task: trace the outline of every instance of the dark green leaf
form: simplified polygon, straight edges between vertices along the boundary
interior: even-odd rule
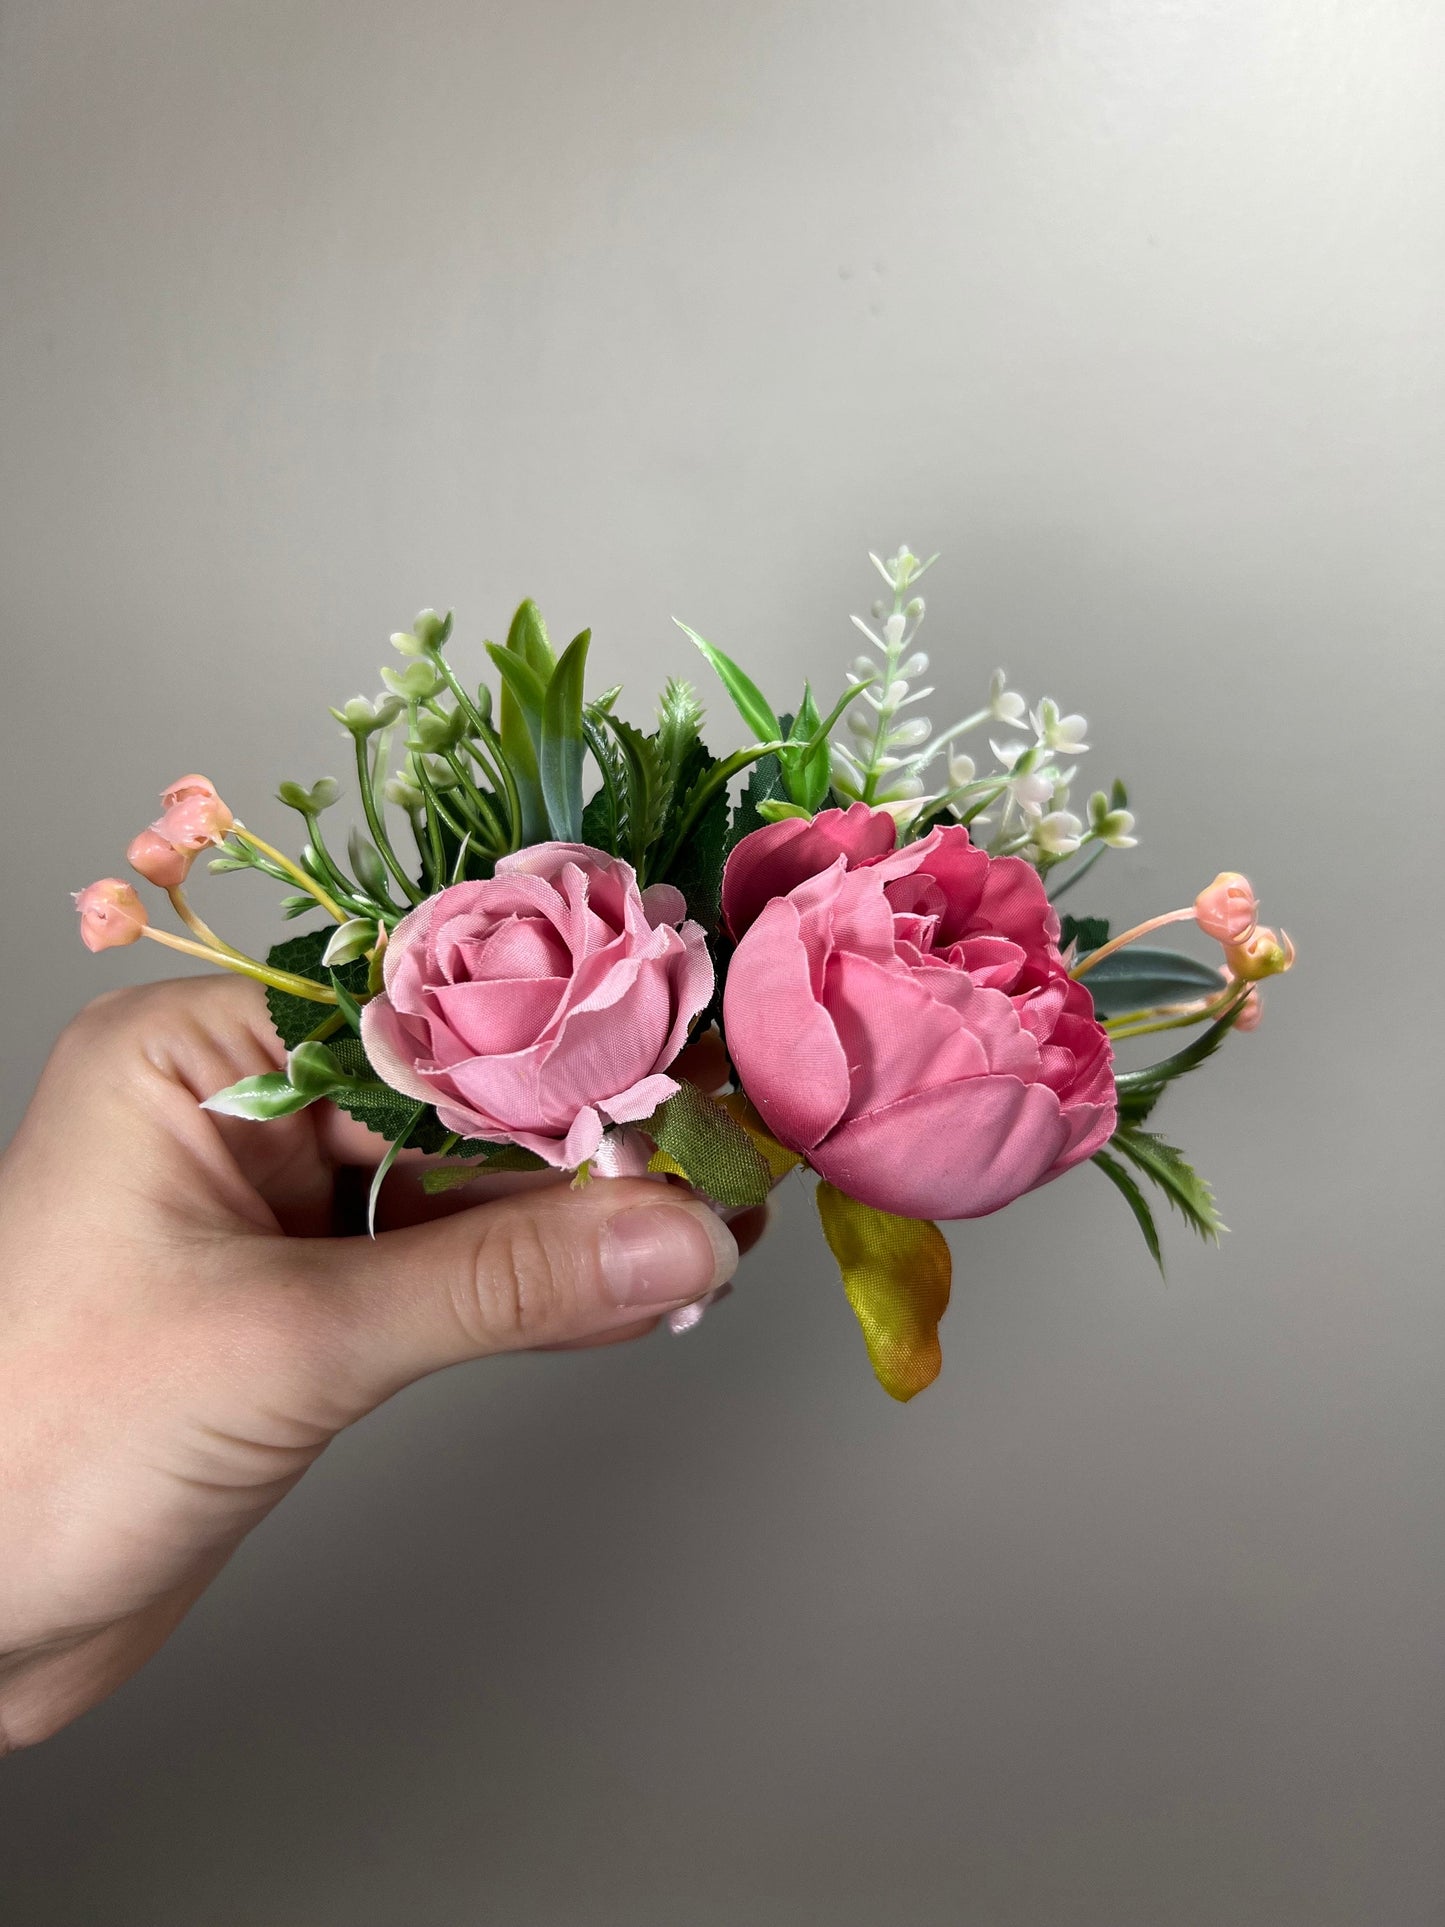
[[[361,1027],[361,1006],[343,982],[336,969],[332,969],[329,974],[337,996],[338,1008],[345,1018],[352,1032],[359,1038]]]
[[[725,786],[716,791],[695,821],[664,878],[682,891],[690,915],[710,933],[716,932],[720,916],[721,884],[729,837],[730,805]]]
[[[719,676],[743,719],[760,740],[767,741],[781,738],[784,733],[767,699],[739,666],[681,621],[677,624],[695,644]]]
[[[1091,992],[1097,1013],[1111,1017],[1136,1010],[1189,1002],[1218,994],[1225,986],[1225,978],[1218,969],[1181,952],[1133,944],[1102,959],[1081,978]]]
[[[602,777],[601,785],[587,804],[583,817],[582,840],[592,846],[616,855],[624,854],[622,836],[626,813],[627,770],[620,751],[606,724],[607,709],[594,702],[585,706],[583,718],[584,738]]]
[[[1071,943],[1077,943],[1080,956],[1099,947],[1109,940],[1109,923],[1107,919],[1094,917],[1076,917],[1065,914],[1061,919],[1060,949],[1067,949]]]
[[[762,826],[764,820],[757,807],[763,800],[774,799],[786,801],[781,766],[775,753],[758,760],[751,768],[748,780],[734,815],[730,843],[735,844],[741,837]]]
[[[328,925],[279,943],[268,952],[267,962],[275,968],[330,986],[338,982],[355,994],[365,991],[369,966],[363,958],[341,966],[332,974],[320,961],[335,926]],[[283,1044],[289,1049],[306,1039],[326,1017],[326,1011],[318,1004],[269,987],[265,991],[271,1016]]]
[[[694,1187],[720,1204],[737,1208],[765,1203],[772,1185],[768,1166],[746,1132],[723,1107],[692,1084],[683,1080],[677,1093],[666,1101],[639,1128],[680,1167]]]
[[[1117,1188],[1129,1206],[1142,1233],[1148,1249],[1162,1275],[1164,1270],[1162,1255],[1158,1233],[1151,1209],[1138,1185],[1128,1171],[1112,1157],[1102,1151],[1095,1154],[1092,1160]]]
[[[1224,1229],[1211,1188],[1196,1172],[1179,1150],[1156,1135],[1128,1125],[1116,1132],[1108,1148],[1124,1157],[1156,1185],[1185,1220],[1202,1238],[1215,1243]]]
[[[1115,1073],[1120,1116],[1127,1122],[1140,1122],[1148,1116],[1169,1082],[1193,1070],[1216,1052],[1238,1019],[1243,1003],[1242,995],[1240,1002],[1213,1023],[1184,1049],[1157,1063],[1131,1072]]]
[[[553,839],[565,842],[577,842],[581,836],[584,739],[583,730],[583,682],[590,632],[584,630],[567,646],[546,687],[542,714],[539,756],[540,778]]]

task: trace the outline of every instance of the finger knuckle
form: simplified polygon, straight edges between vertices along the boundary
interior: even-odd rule
[[[569,1269],[556,1244],[530,1215],[508,1212],[486,1225],[475,1249],[472,1265],[464,1282],[462,1313],[472,1335],[482,1344],[512,1349],[530,1343],[558,1326],[570,1289]]]

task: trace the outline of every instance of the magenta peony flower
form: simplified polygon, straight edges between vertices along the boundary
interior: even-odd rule
[[[899,1216],[948,1219],[984,1215],[1087,1158],[1111,1137],[1117,1117],[1110,1046],[1085,987],[1070,981],[1058,952],[1059,925],[1036,872],[1019,858],[992,858],[974,847],[961,826],[946,826],[894,851],[891,818],[860,803],[804,821],[792,818],[753,832],[730,855],[724,886],[724,915],[738,944],[727,978],[724,1010],[728,1048],[746,1089],[771,1132],[844,1193]]]
[[[492,880],[457,884],[424,901],[395,928],[384,956],[384,991],[363,1010],[363,1038],[372,1063],[383,1080],[411,1097],[433,1103],[445,1127],[468,1136],[520,1144],[559,1168],[574,1168],[597,1153],[605,1122],[641,1121],[679,1087],[665,1072],[712,993],[713,969],[701,926],[685,921],[684,897],[669,884],[640,891],[631,866],[588,846],[552,842],[500,859]]]

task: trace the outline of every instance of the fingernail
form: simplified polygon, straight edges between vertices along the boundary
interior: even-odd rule
[[[689,1206],[671,1202],[632,1207],[608,1218],[602,1232],[602,1263],[606,1292],[619,1307],[678,1305],[695,1299],[732,1277],[738,1262],[737,1248],[730,1232],[706,1205]]]

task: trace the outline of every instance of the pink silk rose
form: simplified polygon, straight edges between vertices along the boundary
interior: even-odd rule
[[[891,817],[860,804],[766,826],[741,841],[727,861],[723,914],[736,944],[723,1003],[728,1049],[745,1088],[770,1130],[838,1189],[868,1205],[903,1216],[948,1219],[985,1215],[1090,1156],[1111,1137],[1116,1119],[1111,1049],[1085,986],[1070,981],[1058,951],[1059,925],[1037,873],[1019,858],[992,858],[974,847],[962,826],[941,827],[895,851]]]
[[[403,1094],[434,1104],[443,1126],[462,1135],[521,1145],[557,1168],[572,1169],[598,1153],[605,1124],[643,1120],[679,1087],[665,1072],[712,993],[714,974],[703,931],[685,917],[684,897],[669,884],[640,891],[631,866],[589,846],[542,843],[499,860],[493,879],[457,884],[424,901],[396,926],[384,956],[384,990],[362,1010],[362,1038],[377,1074]]]

